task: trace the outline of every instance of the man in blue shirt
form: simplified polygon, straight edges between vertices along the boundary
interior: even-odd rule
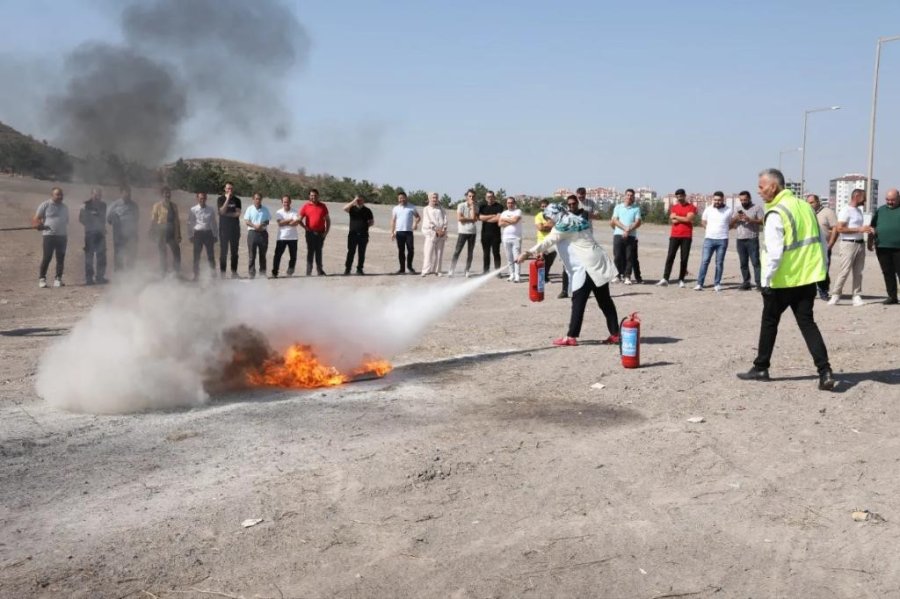
[[[262,203],[262,197],[260,193],[254,193],[252,200],[252,205],[247,208],[244,214],[244,220],[248,230],[249,274],[251,279],[256,277],[256,261],[257,251],[259,254],[259,272],[265,276],[266,270],[266,254],[268,246],[268,235],[267,228],[271,218],[270,211]]]
[[[618,280],[628,285],[632,284],[632,272],[634,276],[634,282],[642,284],[638,254],[638,243],[637,230],[642,224],[640,208],[635,202],[635,190],[628,188],[625,193],[624,202],[615,206],[610,223],[614,230],[613,250],[614,256],[614,262],[618,272]]]

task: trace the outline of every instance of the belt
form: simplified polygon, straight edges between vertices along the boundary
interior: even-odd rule
[[[864,240],[841,239],[842,242],[861,243],[860,244],[864,243]]]

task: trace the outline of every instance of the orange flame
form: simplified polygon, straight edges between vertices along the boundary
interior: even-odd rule
[[[289,347],[283,357],[274,357],[267,360],[255,371],[249,372],[247,376],[248,383],[255,386],[294,388],[313,388],[335,386],[366,376],[383,377],[392,370],[391,364],[383,360],[373,360],[364,362],[360,367],[348,373],[342,373],[332,366],[321,364],[309,346],[296,344]]]

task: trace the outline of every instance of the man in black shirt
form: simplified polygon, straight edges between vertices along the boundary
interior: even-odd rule
[[[347,252],[344,275],[349,275],[355,254],[358,248],[358,257],[356,274],[361,275],[365,274],[363,270],[364,266],[366,249],[369,237],[368,230],[375,223],[372,211],[364,205],[365,199],[360,195],[356,195],[354,199],[343,207],[343,210],[349,214],[349,230],[347,244]]]
[[[231,278],[237,278],[238,260],[238,250],[241,233],[240,221],[241,215],[241,199],[233,194],[233,186],[232,182],[226,182],[224,188],[224,194],[219,196],[217,200],[217,205],[219,212],[220,271],[223,277],[226,271],[227,253],[230,249],[231,265]]]
[[[483,250],[483,274],[490,272],[491,254],[494,258],[495,269],[500,267],[500,254],[501,232],[499,224],[499,216],[505,209],[497,202],[493,191],[487,191],[486,196],[486,202],[480,203],[478,211],[478,218],[482,222],[481,243]]]

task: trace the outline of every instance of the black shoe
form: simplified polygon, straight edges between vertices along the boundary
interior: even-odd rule
[[[271,278],[276,279],[278,278],[278,272],[276,271],[272,271],[271,276]]]
[[[893,305],[898,304],[898,299],[896,298],[886,298],[882,303],[882,304],[887,305]]]
[[[739,288],[741,290],[751,290],[752,288],[751,284],[748,282],[743,282]]]
[[[406,273],[405,269],[400,269],[393,274],[397,275],[405,275]]]
[[[818,390],[824,390],[829,391],[833,390],[836,385],[836,382],[831,371],[828,370],[819,375]]]
[[[287,271],[287,276],[292,276],[294,273],[294,269],[290,268],[288,268]]]
[[[640,285],[641,285],[644,283],[643,279],[635,279],[634,283]]]
[[[558,294],[557,298],[560,299],[568,298],[568,294],[566,291],[562,291]]]
[[[93,286],[94,284],[94,280],[92,279],[88,279],[85,281],[85,285],[88,286]]]
[[[99,285],[105,285],[109,283],[109,281],[104,277],[98,277],[95,279],[95,283]]]
[[[738,373],[737,377],[742,380],[759,381],[766,381],[770,380],[769,374],[767,369],[759,369],[753,366],[750,370],[745,373]]]
[[[351,271],[351,269],[349,268],[345,268],[343,275],[346,276],[350,275]]]
[[[323,270],[318,270],[317,273],[318,276],[327,276],[325,271]]]
[[[412,268],[411,266],[408,270],[409,274],[415,275],[419,273]]]
[[[362,268],[357,268],[356,270],[356,274],[359,275],[365,275],[365,274]]]

